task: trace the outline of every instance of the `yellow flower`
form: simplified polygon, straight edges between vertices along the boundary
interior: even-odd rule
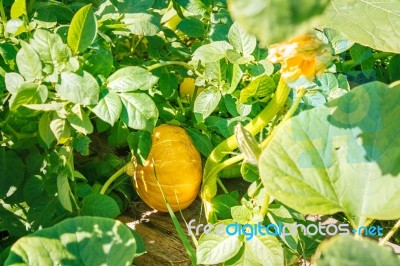
[[[332,59],[332,51],[329,45],[322,43],[314,34],[305,34],[296,37],[284,42],[273,45],[269,48],[268,60],[273,63],[281,63],[281,70],[280,70],[282,78],[290,85],[298,86],[307,83],[311,83],[315,76],[322,74],[326,68],[330,66]]]

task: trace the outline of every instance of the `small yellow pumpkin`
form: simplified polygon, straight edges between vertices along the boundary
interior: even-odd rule
[[[202,166],[201,157],[191,140],[184,129],[180,127],[171,125],[164,124],[154,128],[152,136],[152,146],[148,157],[143,165],[138,165],[136,169],[136,174],[133,181],[136,191],[144,202],[151,207],[162,212],[167,212],[168,210],[159,187],[159,184],[173,211],[177,211],[187,208],[195,199],[199,191],[202,178]]]
[[[181,84],[180,85],[179,90],[180,96],[183,102],[191,102],[195,96],[194,94],[195,88],[195,79],[191,78],[184,78]],[[197,94],[201,92],[204,88],[203,87],[199,87],[197,91]]]

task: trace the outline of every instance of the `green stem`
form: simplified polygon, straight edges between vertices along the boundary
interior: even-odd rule
[[[224,185],[220,178],[217,178],[217,182],[220,187],[223,191],[225,193],[229,193],[229,192]]]
[[[384,245],[385,245],[388,240],[389,242],[389,240],[400,227],[400,218],[397,222],[392,228],[386,235],[379,243],[379,245],[383,246]]]
[[[378,53],[374,53],[372,56],[375,60],[380,59],[384,59],[390,56],[396,55],[394,53],[388,52],[380,52]],[[343,61],[343,66],[345,69],[350,67],[354,67],[361,64],[361,60],[360,62],[356,62],[353,60],[348,60],[344,62]]]
[[[260,145],[262,150],[266,147],[267,147],[270,142],[273,138],[277,131],[283,123],[290,119],[296,111],[299,105],[302,98],[305,94],[306,93],[306,89],[304,88],[300,88],[298,91],[297,96],[294,103],[292,105],[286,114],[283,118],[278,127],[274,127],[273,129],[266,139]]]
[[[1,18],[5,29],[6,22],[7,24],[7,19],[5,13],[3,4],[3,0],[0,0],[0,12]]]
[[[204,78],[205,77],[192,66],[187,63],[179,61],[166,61],[164,62],[158,63],[150,66],[148,67],[147,68],[148,71],[151,71],[158,68],[163,67],[170,65],[177,65],[182,66],[188,69],[189,70],[193,71],[197,76]]]
[[[112,175],[106,182],[103,186],[100,191],[100,194],[105,194],[108,188],[111,184],[113,182],[123,174],[126,172],[127,165],[131,163],[129,162]]]
[[[216,217],[212,207],[211,201],[217,192],[217,175],[219,171],[220,162],[225,158],[227,152],[231,152],[238,147],[236,136],[233,135],[221,143],[215,148],[207,159],[204,170],[203,181],[201,192],[202,199],[204,204],[206,217],[209,222],[216,222]],[[290,89],[281,78],[277,88],[276,93],[267,106],[249,123],[245,127],[250,133],[253,136],[260,132],[276,115],[284,105],[288,97]]]
[[[181,98],[179,96],[177,97],[177,101],[179,108],[180,108],[183,115],[185,115],[185,110],[182,104]]]
[[[270,201],[270,195],[266,192],[265,191],[265,195],[263,203],[260,210],[260,213],[262,216],[263,217],[267,214]]]

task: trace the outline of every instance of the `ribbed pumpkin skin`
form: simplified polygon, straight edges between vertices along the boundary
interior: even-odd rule
[[[163,124],[154,129],[152,137],[152,146],[147,160],[143,166],[139,165],[136,170],[136,178],[134,182],[135,189],[141,198],[146,204],[155,209],[164,212],[168,211],[157,182],[158,181],[169,203],[174,211],[187,208],[195,199],[199,191],[202,178],[202,165],[200,155],[187,134],[184,129],[177,126]],[[154,176],[154,165],[157,178]]]

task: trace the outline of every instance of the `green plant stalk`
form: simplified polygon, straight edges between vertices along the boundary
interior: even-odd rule
[[[187,63],[179,61],[164,61],[166,62],[157,63],[153,65],[147,67],[147,70],[150,71],[151,71],[158,68],[163,67],[170,65],[177,65],[182,66],[188,69],[189,70],[193,71],[197,76],[204,78],[205,77],[192,66]]]
[[[389,240],[395,233],[400,227],[400,218],[396,223],[391,229],[379,243],[380,247],[381,246],[385,245],[388,240],[389,242]]]
[[[217,194],[217,175],[221,168],[219,165],[224,158],[227,152],[231,152],[239,146],[238,145],[235,134],[221,143],[215,148],[207,159],[204,170],[202,187],[201,190],[201,197],[202,197],[205,209],[205,213],[207,221],[212,222],[216,222],[216,217],[211,202],[212,198]],[[274,96],[266,107],[249,123],[245,127],[250,133],[253,136],[260,132],[276,115],[284,105],[289,95],[290,89],[281,78]],[[229,165],[224,164],[225,167]]]
[[[384,59],[390,56],[396,55],[394,53],[388,52],[378,52],[380,53],[375,53],[372,55],[373,59],[377,60],[378,59]],[[344,62],[343,61],[343,66],[345,69],[349,67],[353,67],[357,66],[361,64],[361,62],[357,62],[357,63],[353,60],[348,60]]]
[[[276,133],[277,131],[283,123],[290,119],[296,111],[299,105],[302,98],[305,94],[306,93],[306,89],[304,88],[300,88],[298,91],[297,96],[294,102],[290,108],[277,127],[274,127],[270,134],[268,136],[261,144],[261,150],[265,149],[271,141]]]
[[[0,13],[2,21],[4,25],[4,30],[5,28],[5,26],[7,22],[7,19],[5,13],[3,4],[3,0],[0,0]]]
[[[123,174],[126,172],[127,166],[132,162],[129,162],[112,175],[106,182],[103,186],[100,191],[100,194],[105,194],[105,193],[110,185],[118,178]]]

